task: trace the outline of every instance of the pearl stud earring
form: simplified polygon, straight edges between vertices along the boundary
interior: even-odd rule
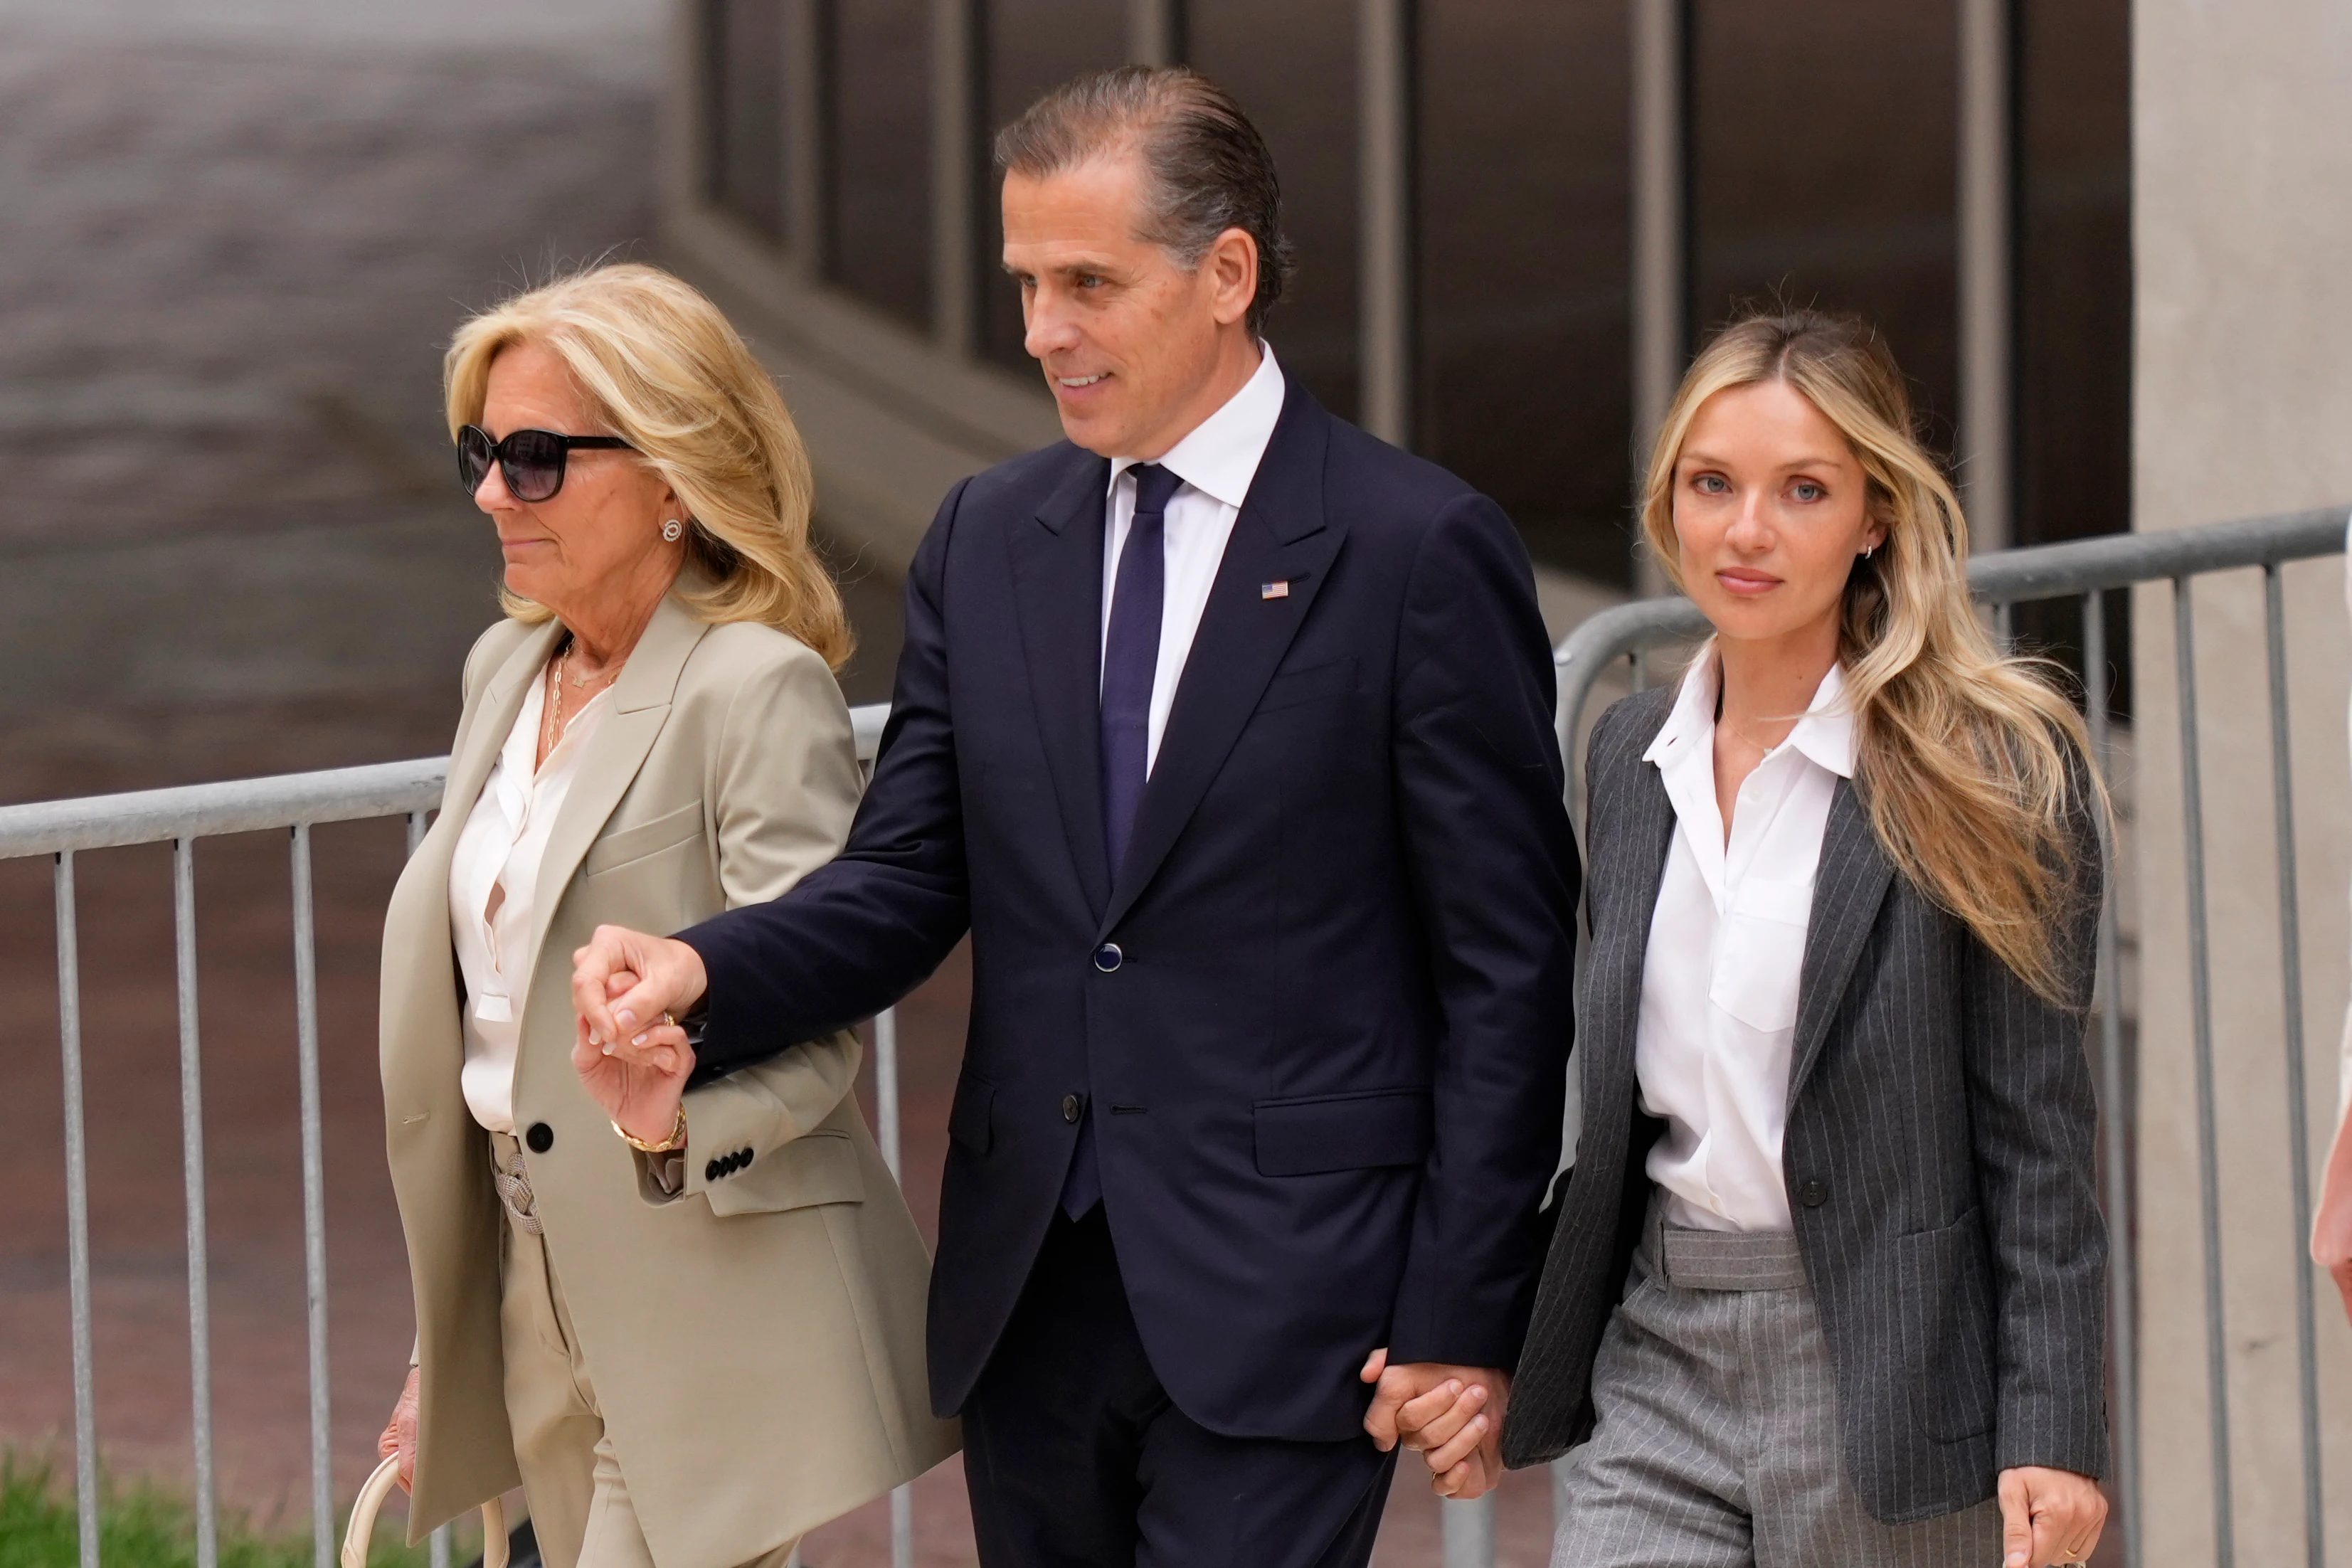
[[[665,541],[674,542],[680,539],[684,531],[682,523],[675,519],[665,522],[661,529],[661,536]]]

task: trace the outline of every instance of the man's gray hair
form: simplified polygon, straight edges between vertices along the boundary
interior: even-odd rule
[[[1230,92],[1190,68],[1154,68],[1132,65],[1080,77],[1045,94],[996,136],[993,159],[1001,170],[1039,179],[1132,144],[1140,154],[1147,179],[1139,237],[1160,247],[1187,269],[1197,268],[1221,233],[1237,227],[1252,236],[1258,252],[1258,282],[1247,318],[1250,331],[1259,334],[1292,269],[1292,250],[1282,231],[1280,191],[1273,160],[1260,133]]]

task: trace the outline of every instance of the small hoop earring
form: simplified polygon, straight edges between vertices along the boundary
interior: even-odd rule
[[[1862,554],[1864,560],[1868,560],[1874,555],[1876,546],[1873,544],[1865,547]]]
[[[664,541],[675,542],[681,538],[684,531],[682,523],[675,519],[664,522],[660,531]]]

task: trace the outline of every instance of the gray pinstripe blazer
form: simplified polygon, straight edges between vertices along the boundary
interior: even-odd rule
[[[2097,1477],[2106,1465],[2104,1379],[2105,1229],[2094,1195],[2095,1105],[2080,1015],[2044,1003],[1948,913],[1893,871],[1850,784],[1840,783],[1825,833],[1801,973],[1783,1160],[1796,1231],[1838,1376],[1847,1467],[1872,1513],[1889,1524],[1954,1511],[1993,1495],[2000,1468],[2040,1464]],[[1601,1331],[1622,1292],[1650,1194],[1643,1161],[1661,1124],[1640,1112],[1633,1058],[1645,950],[1675,817],[1656,769],[1641,759],[1674,703],[1671,685],[1620,701],[1597,724],[1589,748],[1591,962],[1579,1006],[1582,1129],[1509,1405],[1503,1443],[1507,1462],[1521,1467],[1558,1457],[1591,1431],[1590,1378]],[[2086,808],[2078,825],[2080,879],[2059,941],[2073,960],[2070,992],[2087,1007],[2101,872],[2095,827]]]

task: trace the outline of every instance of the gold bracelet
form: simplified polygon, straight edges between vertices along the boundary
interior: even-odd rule
[[[613,1131],[632,1148],[641,1152],[652,1154],[667,1152],[683,1149],[688,1142],[687,1115],[682,1101],[678,1105],[673,1130],[665,1141],[650,1143],[641,1141],[630,1133],[615,1121],[611,1121]]]

